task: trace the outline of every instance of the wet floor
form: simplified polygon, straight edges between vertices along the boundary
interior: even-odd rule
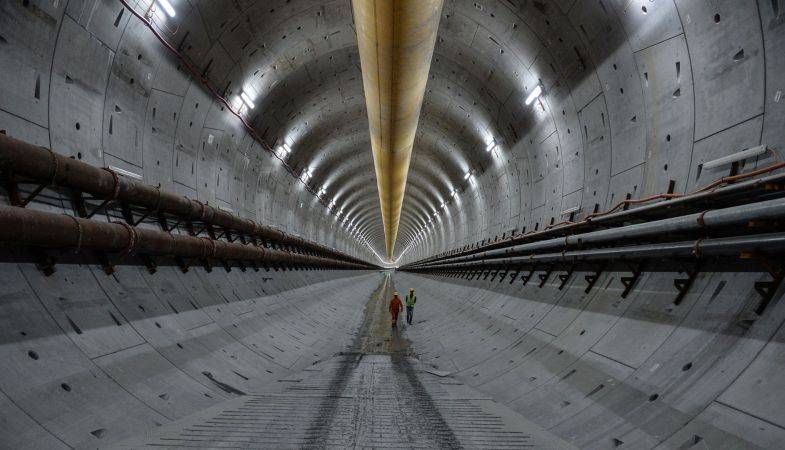
[[[387,305],[394,287],[390,276],[384,276],[379,287],[368,299],[362,324],[348,350],[295,376],[280,381],[280,389],[275,392],[244,395],[159,430],[149,436],[127,443],[120,447],[155,446],[160,447],[229,448],[568,448],[563,442],[546,437],[520,416],[476,391],[441,373],[430,371],[417,362],[415,348],[406,338],[405,313],[400,316],[398,328],[392,328]]]

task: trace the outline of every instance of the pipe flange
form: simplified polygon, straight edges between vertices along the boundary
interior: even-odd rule
[[[79,253],[81,250],[83,238],[82,228],[81,224],[78,219],[74,216],[69,216],[74,222],[76,226],[76,230],[77,238],[76,248],[74,249],[74,253]]]
[[[701,239],[696,240],[693,246],[693,254],[696,258],[700,258],[702,255],[701,249],[700,248],[700,244],[704,238],[699,238]]]
[[[707,213],[713,210],[710,209],[708,210],[702,211],[699,215],[696,220],[699,226],[704,227],[706,227],[705,218],[706,213]]]
[[[55,185],[57,177],[59,170],[59,161],[55,152],[50,149],[47,149],[52,159],[53,169],[52,177],[49,184],[51,185]]]
[[[201,237],[202,240],[208,243],[209,248],[210,246],[210,251],[209,256],[215,258],[216,252],[216,244],[214,240],[208,237]]]
[[[118,199],[120,188],[120,179],[118,174],[113,170],[107,167],[102,168],[111,174],[113,178],[114,184],[113,191],[110,197],[105,199],[105,200],[109,201]]]
[[[128,245],[124,249],[119,252],[118,256],[122,257],[126,256],[134,251],[136,247],[138,240],[138,235],[136,229],[130,225],[124,222],[113,222],[111,223],[122,225],[128,232],[129,236]]]

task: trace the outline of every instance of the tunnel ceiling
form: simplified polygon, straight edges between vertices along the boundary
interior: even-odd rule
[[[532,132],[531,127],[550,120],[551,132],[556,119],[536,105],[524,106],[524,99],[541,82],[547,90],[569,97],[570,87],[580,90],[597,82],[587,64],[589,58],[572,24],[556,3],[446,1],[443,11],[406,188],[396,257],[443,222],[444,209],[459,217],[461,202],[482,201],[467,194],[486,170],[493,169],[496,177],[515,179],[529,168],[512,153]],[[196,5],[206,26],[203,39],[225,52],[228,92],[246,91],[254,97],[255,109],[247,113],[252,124],[266,142],[278,150],[285,142],[292,151],[287,161],[298,170],[312,169],[311,185],[318,191],[323,188],[327,202],[336,201],[336,210],[344,212],[349,222],[363,231],[381,255],[385,247],[366,116],[361,73],[350,1],[342,0],[330,2],[300,1],[270,2],[233,2],[232,7],[216,7],[214,2],[200,2]],[[479,205],[480,211],[492,205]]]
[[[783,58],[776,52],[780,7],[773,3],[704,2],[659,0],[445,1],[417,129],[394,255],[402,263],[450,249],[538,229],[567,220],[566,210],[579,217],[609,208],[621,200],[669,192],[687,192],[728,173],[723,169],[702,171],[701,162],[763,143],[775,147],[783,140],[781,90]],[[198,82],[183,76],[182,66],[118,0],[97,0],[42,7],[4,2],[8,42],[25,42],[27,20],[52,27],[6,63],[23,65],[23,76],[7,79],[3,91],[16,116],[52,129],[51,138],[33,139],[94,164],[110,164],[116,156],[172,190],[210,202],[226,201],[227,207],[295,233],[372,256],[354,237],[364,236],[378,256],[386,251],[351,1],[279,0],[251,1],[172,0],[176,17],[149,11],[147,0],[130,7],[139,14],[151,13],[153,30],[164,36],[233,107],[238,110],[262,143],[254,145],[239,120],[230,116]],[[288,175],[280,177],[260,147],[271,149],[321,198],[321,206]],[[111,132],[115,115],[146,129],[143,146],[131,131]],[[51,63],[52,80],[36,80],[36,104],[30,107],[20,92],[29,92],[33,73],[46,73]],[[202,151],[217,131],[227,136],[210,152]],[[90,123],[89,132],[73,130],[72,115]],[[252,97],[253,109],[242,106],[241,91]],[[524,101],[539,86],[543,93],[527,106]],[[160,160],[166,151],[175,154],[170,168]],[[155,110],[173,113],[175,120],[156,118]],[[328,208],[348,233],[336,240],[339,230]],[[78,65],[79,55],[88,55],[92,65]],[[182,166],[181,155],[191,162],[190,175]],[[209,111],[199,108],[200,101],[210,102]]]

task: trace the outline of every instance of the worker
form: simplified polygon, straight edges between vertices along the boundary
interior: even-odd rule
[[[413,310],[417,299],[413,288],[410,288],[405,300],[407,314],[406,319],[407,324],[410,325],[412,324],[413,316]]]
[[[398,292],[394,292],[393,297],[390,301],[389,310],[391,314],[392,320],[392,327],[395,328],[397,327],[398,316],[402,309],[403,309],[403,305],[400,299],[399,300]]]

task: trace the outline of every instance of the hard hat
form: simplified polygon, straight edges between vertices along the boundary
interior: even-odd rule
[[[409,288],[410,293],[411,292],[414,292],[414,288]]]
[[[399,295],[397,291],[396,290],[393,294],[394,296],[398,296]]]

